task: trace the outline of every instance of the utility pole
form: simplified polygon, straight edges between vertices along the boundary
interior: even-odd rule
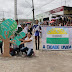
[[[5,20],[4,15],[4,10],[3,13],[3,22]]]
[[[5,15],[5,11],[1,11],[0,12],[2,12],[3,18],[2,18],[4,22],[5,17],[4,13]]]
[[[61,1],[61,7],[62,5],[62,0]]]
[[[32,5],[33,17],[33,24],[35,22],[34,11],[34,1],[32,0]]]
[[[4,17],[4,10],[3,12],[3,19]]]
[[[65,1],[65,7],[66,5],[66,0]]]
[[[17,20],[17,0],[14,0],[14,19]]]

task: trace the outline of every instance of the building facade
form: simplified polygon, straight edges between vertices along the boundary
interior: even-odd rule
[[[57,17],[58,15],[61,16],[72,16],[72,7],[63,6],[58,8],[45,12],[40,14],[36,16],[36,20],[37,18],[40,22],[41,19],[42,22],[46,20],[44,19],[49,20],[50,20],[50,22],[53,16]]]

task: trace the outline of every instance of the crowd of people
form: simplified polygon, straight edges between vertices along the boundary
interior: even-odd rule
[[[44,23],[37,21],[39,20],[35,20],[35,24],[34,25],[30,24],[23,23],[19,24],[18,25],[18,20],[16,20],[17,24],[17,29],[15,31],[13,36],[11,36],[11,40],[12,39],[18,35],[19,35],[20,32],[24,32],[25,33],[25,37],[24,37],[21,39],[18,40],[21,41],[21,44],[18,46],[10,43],[10,53],[12,56],[19,55],[21,52],[22,54],[25,53],[25,56],[30,56],[35,55],[35,53],[33,49],[34,48],[33,45],[34,41],[33,43],[34,40],[33,40],[35,37],[35,44],[36,50],[39,50],[40,42],[40,35],[42,34],[41,25]],[[72,22],[70,18],[64,17],[63,18],[59,18],[55,20],[54,17],[51,21],[47,22],[48,27],[49,26],[71,26]],[[3,54],[3,47],[2,49],[3,45],[3,41],[0,41],[1,54]],[[34,38],[33,39],[33,37],[34,37]],[[25,43],[26,43],[26,44],[25,45]]]
[[[61,16],[57,17],[53,17],[50,22],[49,20],[43,21],[42,25],[55,26],[72,26],[72,17],[68,16]]]
[[[33,43],[34,39],[33,41],[34,38],[33,38],[35,35],[35,40],[36,50],[39,50],[40,34],[41,32],[41,26],[37,24],[39,23],[37,19],[35,22],[35,25],[28,24],[24,23],[18,24],[18,23],[17,19],[16,21],[18,25],[17,26],[16,32],[15,30],[13,37],[12,35],[10,40],[17,36],[17,34],[18,36],[20,32],[24,32],[25,33],[25,37],[24,37],[21,39],[18,40],[21,41],[21,44],[18,46],[10,43],[10,52],[11,56],[20,55],[21,53],[25,55],[26,56],[30,56],[35,55],[35,53],[33,49],[34,47],[33,48]],[[1,54],[3,54],[3,47],[2,49],[3,45],[3,42],[2,41],[0,42]],[[25,43],[26,43],[26,44],[25,45]]]

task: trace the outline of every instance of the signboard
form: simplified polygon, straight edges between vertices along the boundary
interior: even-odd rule
[[[15,21],[11,19],[9,19],[5,20],[1,25],[0,23],[0,36],[1,34],[3,38],[6,39],[4,32],[6,31],[6,35],[8,30],[9,31],[8,38],[12,35],[17,27],[17,25],[16,21]],[[20,32],[18,36],[17,36],[12,40],[15,40],[16,45],[20,45],[21,41],[18,40],[22,38],[26,35],[25,34],[24,32]]]
[[[2,35],[4,39],[6,39],[4,33],[5,30],[7,34],[7,31],[9,31],[8,39],[10,36],[11,36],[17,27],[17,25],[16,21],[15,21],[11,19],[8,19],[6,20],[1,24],[1,28],[0,33],[1,31],[0,35]]]
[[[72,7],[65,7],[64,5],[64,15],[72,15]]]
[[[17,27],[17,25],[16,21],[15,21],[11,19],[8,19],[4,21],[0,26],[0,40],[4,41],[3,42],[3,46],[4,44],[3,48],[3,52],[2,56],[5,57],[10,57],[10,53],[9,55],[10,49],[10,43],[15,43],[12,41],[10,41],[10,37],[13,33]]]
[[[20,32],[19,35],[18,35],[13,39],[11,40],[15,40],[15,44],[19,46],[21,42],[21,41],[18,40],[21,39],[24,37],[25,37],[26,34],[24,32]]]
[[[43,49],[54,50],[65,50],[72,49],[72,27],[44,27],[46,26],[42,27],[42,43]]]

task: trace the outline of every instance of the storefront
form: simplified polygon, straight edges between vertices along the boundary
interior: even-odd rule
[[[45,18],[49,18],[50,22],[51,21],[53,16],[56,16],[54,17],[58,18],[58,16],[71,17],[72,15],[72,7],[71,7],[64,6],[57,8],[50,11],[48,11],[44,13],[40,14],[36,16],[36,19],[40,20],[40,18],[42,22]]]

